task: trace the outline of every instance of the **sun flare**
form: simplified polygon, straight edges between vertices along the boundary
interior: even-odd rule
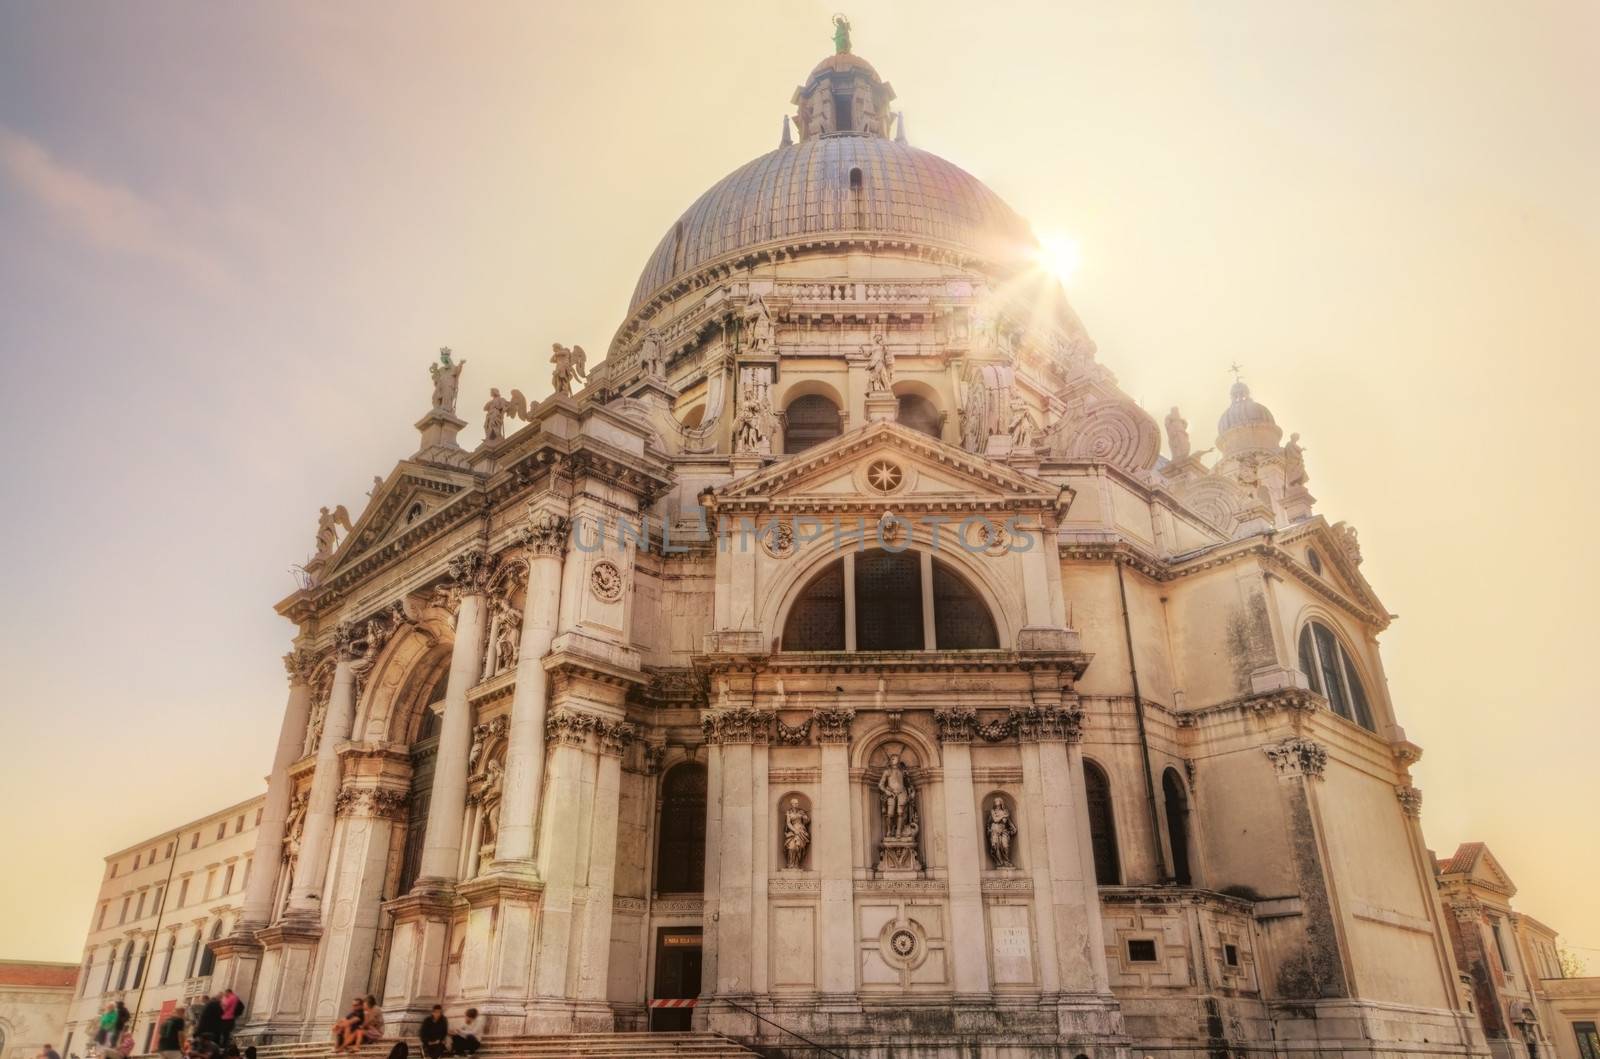
[[[1037,256],[1040,267],[1052,275],[1064,285],[1071,281],[1081,262],[1080,246],[1077,240],[1063,235],[1047,235],[1040,238]]]

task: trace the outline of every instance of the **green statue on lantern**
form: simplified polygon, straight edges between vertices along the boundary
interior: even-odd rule
[[[834,32],[834,41],[837,54],[849,53],[851,49],[850,31],[851,27],[848,18],[842,14],[835,14],[833,18]]]

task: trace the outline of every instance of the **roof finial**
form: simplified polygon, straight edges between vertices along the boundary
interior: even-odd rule
[[[837,55],[851,53],[850,22],[844,14],[836,13],[833,17],[834,32],[833,36]]]
[[[1229,371],[1235,375],[1235,382],[1242,381],[1242,375],[1241,377],[1242,367],[1235,361],[1230,366]]]
[[[782,131],[780,143],[780,147],[787,147],[792,145],[791,131],[790,126],[790,118],[785,114],[782,118]]]
[[[894,142],[903,145],[907,144],[905,124],[905,115],[903,111],[899,111],[895,113],[896,121],[896,133],[894,138]]]

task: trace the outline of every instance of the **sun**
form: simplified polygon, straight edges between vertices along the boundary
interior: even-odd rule
[[[1056,234],[1041,236],[1036,257],[1040,268],[1052,275],[1064,285],[1069,283],[1081,263],[1080,247],[1078,241],[1068,236]]]

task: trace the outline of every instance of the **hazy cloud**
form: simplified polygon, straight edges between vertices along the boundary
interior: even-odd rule
[[[173,212],[125,187],[73,166],[52,154],[44,145],[16,131],[0,126],[0,169],[8,183],[51,214],[55,220],[87,244],[105,252],[166,262],[207,283],[223,279],[226,271],[215,258],[182,234]]]

